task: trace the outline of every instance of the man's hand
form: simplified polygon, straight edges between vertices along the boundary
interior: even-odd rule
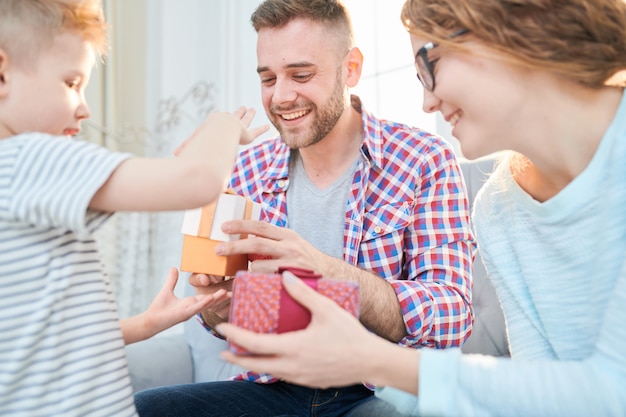
[[[233,279],[228,280],[223,277],[213,275],[199,274],[192,274],[189,279],[189,282],[194,288],[196,296],[215,296],[215,294],[226,294],[201,311],[202,317],[206,325],[213,328],[219,323],[228,321],[232,292]]]
[[[231,234],[246,234],[255,236],[235,241],[224,242],[216,247],[216,254],[221,255],[249,254],[258,256],[259,259],[252,262],[250,270],[254,272],[271,273],[277,271],[279,267],[298,267],[313,270],[324,275],[332,273],[328,267],[332,258],[317,249],[291,229],[284,228],[260,221],[246,220],[234,220],[226,222],[222,225],[222,231]]]
[[[221,255],[248,254],[252,256],[257,255],[259,259],[251,263],[251,272],[274,273],[281,267],[297,267],[312,270],[329,279],[340,280],[359,283],[360,292],[360,320],[366,327],[380,336],[394,342],[400,341],[407,333],[400,306],[395,290],[390,283],[370,272],[351,265],[341,259],[333,258],[317,249],[291,229],[279,227],[266,222],[247,220],[235,220],[222,223],[222,231],[231,234],[246,234],[255,236],[235,241],[223,242],[216,246],[216,254]]]

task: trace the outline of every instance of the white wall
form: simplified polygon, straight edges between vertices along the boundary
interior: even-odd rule
[[[364,72],[360,85],[353,91],[362,96],[370,110],[381,117],[421,127],[432,131],[435,127],[435,120],[433,115],[426,114],[421,111],[422,99],[422,91],[415,74],[415,66],[408,34],[401,24],[399,16],[403,0],[344,0],[351,13],[355,35],[355,42],[364,54]]]

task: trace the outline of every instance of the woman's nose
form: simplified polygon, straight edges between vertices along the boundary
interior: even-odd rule
[[[423,102],[423,110],[428,113],[432,113],[438,110],[440,100],[434,93],[427,90],[428,89],[423,89],[423,95],[424,93]]]

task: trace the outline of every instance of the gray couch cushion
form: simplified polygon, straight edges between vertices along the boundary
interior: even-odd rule
[[[190,349],[193,362],[194,372],[193,382],[203,382],[221,380],[225,380],[241,372],[242,368],[222,360],[219,355],[222,351],[227,349],[227,343],[209,332],[199,323],[196,317],[192,317],[191,319],[184,323],[184,333]],[[189,283],[186,277],[186,295],[194,295],[194,290]]]
[[[473,275],[473,291],[472,300],[475,316],[472,333],[462,350],[467,353],[478,353],[496,356],[509,356],[508,342],[507,342],[505,321],[501,307],[482,260],[478,251],[474,262]],[[470,210],[472,210],[475,196],[493,170],[497,155],[492,155],[487,157],[474,160],[461,160],[460,164],[462,169],[470,201]]]
[[[187,383],[192,381],[194,371],[188,344],[179,332],[171,335],[162,334],[143,341],[126,346],[126,353],[132,385],[134,392],[159,386]]]

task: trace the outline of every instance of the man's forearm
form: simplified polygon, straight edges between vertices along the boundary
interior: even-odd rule
[[[323,274],[326,278],[359,283],[360,290],[360,320],[364,326],[379,336],[396,343],[406,336],[407,332],[399,302],[394,289],[386,280],[370,272],[348,264],[340,259],[331,258],[325,266]]]

